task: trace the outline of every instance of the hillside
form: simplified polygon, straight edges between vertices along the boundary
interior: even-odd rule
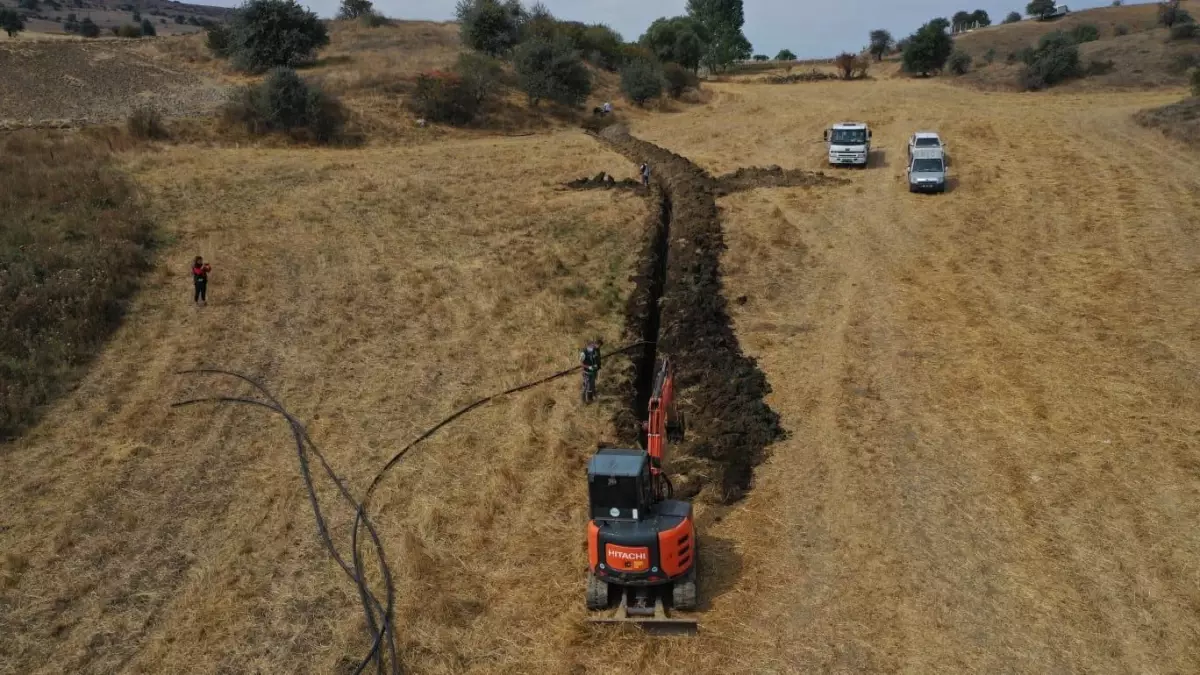
[[[79,2],[43,3],[34,11],[21,10],[26,19],[26,31],[18,36],[17,40],[45,39],[54,36],[70,36],[63,28],[63,24],[72,13],[80,20],[88,16],[101,27],[105,37],[110,36],[110,28],[132,22],[132,11],[136,6],[144,19],[148,19],[154,24],[159,35],[182,35],[201,31],[199,20],[219,21],[226,18],[232,10],[228,8],[176,2],[172,0],[141,0],[135,3],[124,0],[80,0]],[[0,7],[17,7],[17,0],[0,0]],[[8,38],[0,33],[0,45]]]
[[[993,26],[956,36],[955,46],[973,56],[975,69],[960,81],[986,88],[1012,88],[1021,66],[1016,56],[1023,48],[1035,46],[1043,35],[1057,30],[1070,31],[1081,25],[1092,24],[1099,30],[1100,40],[1080,44],[1080,57],[1085,66],[1093,61],[1114,63],[1111,72],[1064,85],[1070,89],[1179,87],[1185,84],[1189,67],[1200,65],[1200,40],[1182,41],[1168,40],[1168,30],[1157,25],[1157,5],[1150,3],[1093,9],[1074,12],[1059,20],[1045,22],[1026,20],[1018,23]],[[1181,5],[1195,15],[1200,15],[1200,1],[1186,0]],[[989,53],[995,60],[987,65]]]
[[[302,74],[342,97],[369,143],[329,149],[219,135],[140,141],[114,129],[4,131],[5,145],[37,160],[6,154],[5,175],[21,176],[22,229],[0,243],[48,293],[97,293],[89,280],[122,263],[121,219],[153,227],[153,257],[123,312],[84,374],[43,405],[37,423],[0,449],[0,675],[352,673],[371,645],[358,591],[334,556],[350,557],[354,505],[368,491],[390,587],[370,546],[365,586],[392,599],[396,671],[441,675],[492,673],[1200,673],[1200,408],[1200,155],[1134,120],[1132,112],[1177,103],[1179,89],[1086,88],[1025,94],[957,86],[951,78],[894,77],[767,86],[758,71],[709,84],[698,102],[637,110],[614,96],[620,123],[592,136],[578,129],[581,112],[534,108],[510,90],[493,120],[465,130],[418,124],[402,106],[418,72],[453,64],[460,50],[454,25],[405,21],[385,29],[335,22],[331,47]],[[676,493],[695,504],[701,600],[695,636],[661,636],[586,623],[587,462],[599,445],[635,443],[646,354],[671,357],[687,433],[667,451]],[[208,56],[198,35],[135,41],[0,42],[0,82],[0,115],[34,121],[61,111],[82,123],[120,121],[132,102],[174,91],[188,103],[169,114],[200,115],[230,87],[251,81]],[[905,189],[905,139],[927,127],[942,132],[954,154],[945,195],[912,195]],[[848,117],[874,128],[870,168],[829,170],[821,131]],[[263,381],[299,423],[229,400],[173,408],[172,403],[214,396],[259,398],[249,385],[193,369],[226,368]],[[580,345],[597,336],[606,344],[596,404],[582,406],[575,371]],[[482,397],[540,381],[458,416],[394,464],[388,461],[421,434]],[[193,303],[190,263],[199,254],[213,265],[206,306]],[[644,160],[654,169],[650,190],[630,180]],[[646,338],[655,344],[622,355],[615,348]],[[302,428],[322,455],[291,441]],[[71,325],[53,337],[69,351]],[[594,101],[614,91],[609,73]]]

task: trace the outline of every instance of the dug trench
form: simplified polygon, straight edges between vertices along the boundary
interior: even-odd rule
[[[595,136],[631,161],[649,163],[652,168],[652,194],[659,206],[647,224],[645,247],[634,279],[636,287],[628,302],[626,314],[626,340],[646,343],[631,361],[621,383],[621,400],[627,402],[615,412],[613,421],[620,444],[640,443],[657,356],[669,356],[674,364],[678,407],[686,426],[685,441],[673,449],[669,460],[677,497],[688,499],[708,489],[713,502],[728,504],[741,498],[751,488],[754,467],[764,460],[768,446],[784,435],[778,416],[764,401],[771,388],[755,361],[743,353],[733,329],[722,288],[720,260],[725,244],[715,196],[743,189],[791,185],[812,185],[835,181],[820,174],[771,168],[746,170],[716,180],[686,158],[632,136],[622,127],[614,124]]]

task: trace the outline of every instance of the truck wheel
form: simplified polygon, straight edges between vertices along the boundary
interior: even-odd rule
[[[586,603],[587,610],[599,610],[606,609],[609,605],[609,584],[596,577],[595,574],[589,571],[587,580]]]

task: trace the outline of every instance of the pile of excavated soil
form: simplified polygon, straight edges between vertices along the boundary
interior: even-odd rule
[[[796,169],[785,170],[778,166],[742,168],[730,173],[714,179],[714,194],[719,197],[746,190],[758,188],[798,187],[837,183],[847,183],[846,179],[828,176],[822,172],[814,172]]]
[[[601,172],[593,177],[583,177],[566,183],[566,186],[573,189],[611,189],[615,188],[628,189],[636,189],[641,187],[638,181],[631,179],[626,179],[618,180],[605,172]]]
[[[0,122],[0,126],[34,126],[50,124],[83,124],[123,119],[140,104],[151,104],[168,118],[208,113],[220,106],[228,96],[227,87],[192,74],[162,66],[133,51],[131,47],[120,42],[47,41],[0,45]]]
[[[657,355],[670,357],[675,364],[677,400],[688,426],[687,437],[672,462],[672,473],[678,474],[677,495],[688,498],[710,484],[717,489],[720,501],[736,501],[751,485],[753,468],[764,459],[766,447],[784,434],[777,414],[763,401],[770,388],[754,360],[744,355],[732,328],[720,279],[719,258],[725,247],[710,176],[685,158],[630,136],[622,127],[607,128],[600,137],[633,162],[650,161],[656,184],[662,188],[668,221],[665,281],[658,307]],[[645,315],[657,308],[644,297],[645,290],[654,285],[653,262],[644,261],[636,279],[638,291],[626,323],[635,334],[655,323]],[[637,408],[631,413],[620,413],[615,423],[622,432],[630,427],[628,417],[646,414]],[[656,261],[664,252],[651,242],[652,256]],[[645,334],[631,337],[655,339]]]

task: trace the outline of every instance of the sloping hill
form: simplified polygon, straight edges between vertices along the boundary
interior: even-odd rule
[[[957,36],[955,46],[973,57],[976,69],[960,80],[987,88],[1011,88],[1021,67],[1017,56],[1023,48],[1035,46],[1043,35],[1060,30],[1069,32],[1082,25],[1094,25],[1099,31],[1100,39],[1080,45],[1080,55],[1084,64],[1112,61],[1113,66],[1110,72],[1070,83],[1068,88],[1140,88],[1184,85],[1188,68],[1200,64],[1200,41],[1173,41],[1168,39],[1168,30],[1157,25],[1157,8],[1154,3],[1087,10],[1073,13],[1059,20],[1046,22],[1027,20],[1018,23],[993,26]],[[1200,2],[1189,0],[1181,4],[1194,14],[1200,14]],[[989,53],[995,60],[988,66]]]

